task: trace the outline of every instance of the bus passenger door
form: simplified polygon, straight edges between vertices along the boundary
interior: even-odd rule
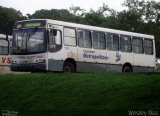
[[[64,36],[63,40],[64,46],[62,50],[63,52],[63,59],[65,60],[64,64],[67,68],[68,67],[67,63],[70,63],[68,64],[72,65],[72,71],[74,71],[72,72],[77,71],[77,64],[76,66],[77,62],[77,42],[76,33],[76,29],[71,27],[64,27],[63,30],[63,32],[64,30],[63,35],[64,33],[63,38]],[[65,67],[64,70],[66,69]]]
[[[48,49],[48,66],[47,66],[49,71],[63,71],[63,65],[64,55],[65,57],[63,50],[63,28],[62,26],[52,25],[49,24],[48,26],[49,30],[48,28],[49,32]]]

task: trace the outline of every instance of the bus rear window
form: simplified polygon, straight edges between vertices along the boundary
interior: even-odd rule
[[[144,50],[145,54],[150,55],[154,54],[153,53],[153,41],[149,39],[144,39]]]

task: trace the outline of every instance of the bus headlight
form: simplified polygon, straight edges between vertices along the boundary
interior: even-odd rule
[[[46,63],[46,59],[43,59],[42,62],[45,63]]]
[[[17,61],[12,60],[12,64],[18,63],[17,62]]]
[[[40,60],[36,60],[36,63],[46,63],[46,59],[38,59]]]

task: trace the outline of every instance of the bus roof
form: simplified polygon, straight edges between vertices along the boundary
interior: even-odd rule
[[[96,31],[100,31],[105,32],[119,34],[132,36],[146,38],[154,39],[154,36],[152,35],[143,34],[139,33],[132,32],[119,30],[107,28],[94,26],[87,25],[74,23],[67,22],[55,20],[49,19],[33,19],[29,20],[25,20],[19,21],[17,22],[29,21],[42,20],[46,20],[48,24],[49,23],[55,25],[57,25],[69,27],[84,29]]]

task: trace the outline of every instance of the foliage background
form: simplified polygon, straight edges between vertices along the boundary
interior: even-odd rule
[[[124,8],[125,6],[125,10],[119,12],[114,9],[109,8],[105,3],[96,10],[91,9],[88,12],[84,9],[82,9],[78,6],[72,6],[68,9],[55,9],[47,10],[43,9],[35,11],[35,13],[31,14],[22,15],[22,13],[12,8],[8,8],[0,6],[0,33],[7,34],[12,34],[12,28],[15,22],[19,20],[30,19],[45,18],[64,21],[76,23],[86,24],[88,25],[97,26],[116,29],[134,32],[148,34],[153,35],[155,36],[156,46],[156,53],[157,57],[160,57],[160,2],[157,2],[153,0],[149,1],[141,0],[126,0],[123,5]]]

